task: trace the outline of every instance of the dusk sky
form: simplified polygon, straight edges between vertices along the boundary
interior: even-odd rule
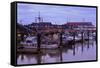
[[[57,24],[61,25],[59,24],[64,24],[68,22],[81,22],[85,21],[88,22],[92,22],[95,26],[96,24],[96,8],[82,7],[64,6],[47,5],[32,4],[18,3],[17,6],[18,6],[17,11],[17,15],[18,19],[17,17],[18,21],[17,19],[18,23],[24,24],[22,25],[31,24],[33,22],[35,22],[35,17],[38,17],[40,11],[40,16],[43,18],[44,22],[51,22],[53,24]]]

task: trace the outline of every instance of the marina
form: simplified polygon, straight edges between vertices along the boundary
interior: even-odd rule
[[[76,7],[67,6],[69,7],[62,6],[58,6],[44,5],[42,7],[39,5],[28,5],[22,4],[24,5],[19,4],[18,12],[19,12],[18,20],[16,24],[16,40],[17,47],[16,45],[17,63],[18,65],[33,64],[55,63],[68,62],[87,61],[89,61],[96,60],[97,56],[96,58],[97,39],[97,35],[96,18],[96,13],[95,9],[90,8]],[[24,15],[23,12],[24,12],[27,13],[24,17]],[[28,6],[27,8],[23,8],[24,6]],[[27,11],[27,9],[30,9],[30,11]],[[20,7],[22,8],[24,9],[20,9]],[[23,10],[26,9],[26,11]],[[35,11],[34,8],[36,9]],[[36,8],[34,7],[38,7]],[[46,10],[45,8],[46,6]],[[62,7],[64,8],[61,8]]]

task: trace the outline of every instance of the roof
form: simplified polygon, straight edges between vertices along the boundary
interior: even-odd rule
[[[38,23],[33,23],[30,25],[42,25],[40,26],[45,25],[52,25],[51,22],[42,22]]]
[[[65,25],[82,25],[93,26],[92,23],[93,22],[69,22]]]

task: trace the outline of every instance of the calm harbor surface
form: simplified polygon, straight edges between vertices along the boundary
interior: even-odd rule
[[[21,53],[19,54],[18,52],[17,57],[17,63],[18,65],[25,64],[34,64],[49,63],[64,62],[80,61],[95,60],[96,60],[96,41],[94,40],[88,40],[90,41],[86,41],[82,43],[76,43],[72,45],[66,45],[66,47],[59,49],[60,48],[56,49],[44,49],[40,50],[44,53],[38,54],[29,54]]]

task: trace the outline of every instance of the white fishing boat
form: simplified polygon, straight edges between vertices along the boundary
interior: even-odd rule
[[[70,41],[74,39],[74,37],[72,36],[63,36],[63,40],[68,41]],[[81,40],[81,37],[79,36],[75,36],[75,40],[78,41],[76,40]]]
[[[26,38],[25,41],[21,42],[20,43],[20,44],[25,45],[36,45],[37,43],[37,38],[33,36],[30,36]]]
[[[65,41],[73,40],[73,37],[71,36],[62,35],[62,39]]]

